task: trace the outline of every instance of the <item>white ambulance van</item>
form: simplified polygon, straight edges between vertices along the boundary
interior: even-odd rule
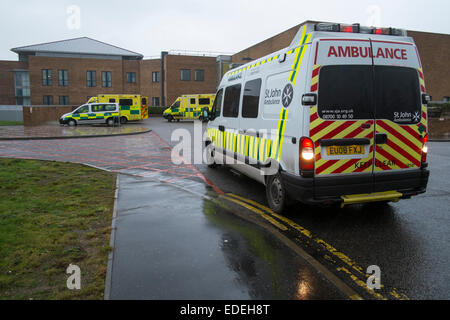
[[[227,72],[220,83],[209,119],[205,144],[210,167],[223,163],[264,184],[268,203],[275,212],[282,212],[289,198],[305,203],[327,205],[339,204],[343,206],[348,204],[379,201],[397,201],[425,192],[429,175],[427,167],[427,103],[429,98],[426,93],[421,62],[414,41],[401,29],[364,27],[358,24],[350,25],[321,23],[303,25],[289,47]]]

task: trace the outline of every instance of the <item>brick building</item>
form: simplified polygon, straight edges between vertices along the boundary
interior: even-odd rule
[[[407,31],[408,35],[413,38],[419,51],[424,71],[427,93],[432,96],[432,101],[450,101],[450,66],[450,35],[446,34],[429,33],[416,31]],[[243,64],[284,48],[289,46],[300,27],[307,23],[317,23],[312,21],[306,21],[283,32],[238,52],[232,56],[232,63],[237,64]]]
[[[213,93],[223,75],[230,67],[245,63],[286,47],[290,44],[300,26],[311,21],[307,21],[281,33],[247,48],[231,56],[222,55],[217,57],[180,54],[162,52],[159,59],[145,59],[141,54],[85,37],[16,48],[11,51],[18,53],[18,61],[0,61],[0,105],[79,105],[86,102],[90,96],[105,93],[129,93],[141,94],[149,97],[149,106],[170,105],[179,95],[195,93]],[[427,89],[434,101],[450,101],[450,63],[450,35],[412,31],[407,34],[415,39],[422,61]]]
[[[141,94],[148,97],[150,106],[157,106],[171,104],[179,95],[191,93],[215,93],[216,61],[215,57],[176,55],[163,52],[160,59],[143,59],[143,55],[85,37],[16,48],[12,49],[19,57],[18,61],[0,61],[0,105],[79,105],[86,102],[89,97],[99,94],[116,93]]]

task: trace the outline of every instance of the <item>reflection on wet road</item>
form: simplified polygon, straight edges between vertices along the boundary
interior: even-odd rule
[[[170,184],[156,182],[141,178],[120,175],[119,204],[117,216],[111,291],[110,299],[344,299],[348,297],[338,292],[336,288],[308,264],[276,238],[259,226],[236,217],[223,206],[217,204],[217,194],[210,188],[202,184],[203,191],[211,200],[194,193],[179,189]]]

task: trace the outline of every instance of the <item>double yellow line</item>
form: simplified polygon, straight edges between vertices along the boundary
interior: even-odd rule
[[[371,296],[379,300],[395,299],[406,300],[410,300],[407,296],[398,292],[395,288],[388,292],[388,297],[368,287],[366,283],[368,276],[364,271],[364,269],[353,260],[346,255],[335,248],[324,240],[314,236],[310,231],[291,220],[274,212],[269,208],[255,201],[230,193],[220,196],[257,214],[281,231],[288,231],[289,227],[295,230],[310,241],[315,243],[325,250],[326,254],[324,258],[332,263],[336,263],[333,258],[343,262],[345,266],[336,267],[336,271],[340,274],[351,280],[356,286],[367,292]],[[348,295],[352,299],[361,299],[360,295]],[[301,242],[300,238],[296,238],[297,241]]]

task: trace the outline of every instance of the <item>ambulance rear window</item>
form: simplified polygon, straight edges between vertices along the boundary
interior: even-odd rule
[[[376,118],[390,120],[400,124],[408,124],[419,123],[421,119],[421,101],[418,71],[412,68],[385,66],[375,66]]]
[[[371,112],[372,104],[371,98],[372,96],[372,66],[354,65],[333,65],[331,66],[325,66],[321,68],[319,78],[318,105],[318,112],[320,117],[325,120],[369,119],[373,118],[373,112]]]

